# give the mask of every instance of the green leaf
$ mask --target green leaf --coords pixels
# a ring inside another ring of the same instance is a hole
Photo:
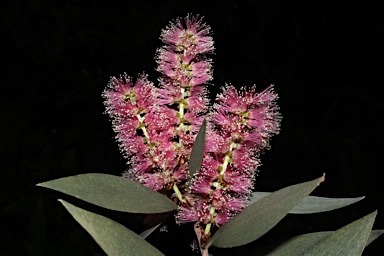
[[[120,224],[108,218],[79,208],[63,200],[59,200],[79,224],[88,232],[104,251],[108,255],[123,255],[148,256],[152,255],[155,256],[163,254],[137,234]]]
[[[307,182],[287,187],[277,191],[263,198],[246,208],[240,213],[234,217],[221,227],[213,236],[209,244],[219,247],[225,248],[239,246],[252,242],[262,236],[272,228],[287,214],[310,193],[324,180],[324,175],[323,177]]]
[[[375,218],[377,214],[377,211],[376,211],[339,229],[333,232],[329,235],[320,240],[307,250],[304,255],[312,255],[319,256],[323,255],[346,256],[344,255],[353,256],[358,256],[362,254],[365,247],[371,231]]]
[[[92,173],[88,174],[84,174],[62,178],[38,184],[37,185],[55,190],[75,197],[85,201],[108,209],[125,212],[138,213],[155,213],[168,212],[177,209],[177,205],[169,199],[161,194],[149,188],[144,186],[137,182],[121,177],[104,174]]]
[[[154,231],[162,224],[160,223],[158,224],[157,225],[146,230],[141,233],[140,234],[141,237],[145,239],[147,236],[148,236]]]
[[[292,238],[284,242],[280,245],[267,253],[265,256],[274,256],[295,255],[299,255],[303,254],[306,250],[322,239],[328,236],[334,232],[330,231],[325,231],[323,232],[319,232],[300,235]],[[384,230],[373,230],[370,234],[367,243],[365,247],[367,246],[382,234],[384,233]]]
[[[288,213],[295,214],[305,214],[322,212],[329,211],[344,207],[357,202],[365,198],[366,197],[348,198],[328,198],[322,197],[308,196],[303,199],[303,201],[296,206]],[[248,205],[252,204],[264,197],[272,194],[268,192],[251,192],[251,197]]]
[[[367,242],[366,246],[370,245],[372,242],[384,233],[384,230],[372,230],[368,239]]]
[[[204,120],[197,135],[193,146],[192,149],[189,161],[189,171],[188,182],[192,178],[195,173],[200,170],[202,162],[204,150],[205,143],[206,129],[206,121],[204,118]]]

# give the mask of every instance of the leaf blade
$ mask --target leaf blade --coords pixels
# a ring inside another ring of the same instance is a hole
[[[365,198],[364,196],[355,198],[329,198],[323,197],[309,196],[305,198],[296,206],[288,213],[293,214],[306,214],[323,212],[338,209],[350,205],[359,201]],[[253,192],[250,200],[248,205],[250,205],[272,193],[269,192]]]
[[[366,246],[368,246],[375,240],[383,234],[384,234],[384,230],[372,230],[368,239],[367,242]]]
[[[163,254],[137,234],[120,224],[108,218],[85,210],[77,207],[63,200],[59,200],[78,223],[85,229],[108,255],[140,255],[144,256],[148,255],[153,256],[161,256]]]
[[[286,214],[306,196],[310,193],[324,180],[324,176],[315,180],[294,185],[281,189],[271,194],[246,208],[240,213],[234,217],[225,224],[214,234],[210,243],[215,246],[225,248],[243,245],[253,241],[262,236],[278,223]]]
[[[375,218],[377,214],[377,210],[333,232],[329,235],[321,239],[305,252],[305,254],[310,255],[322,256],[329,255],[342,256],[344,255],[357,256],[361,255],[367,243]]]
[[[312,246],[320,240],[331,234],[334,231],[324,231],[322,232],[318,232],[305,234],[293,237],[282,243],[265,254],[265,256],[274,256],[295,255],[299,255],[303,254],[306,250]],[[367,241],[366,247],[377,238],[384,233],[384,230],[372,230]]]
[[[140,233],[140,236],[145,239],[147,237],[158,228],[161,224],[161,223],[158,224]]]
[[[39,186],[49,188],[75,197],[85,201],[108,209],[125,212],[138,213],[155,213],[168,212],[177,209],[177,205],[166,197],[157,192],[146,187],[137,182],[120,177],[111,175],[96,173],[89,173],[57,179],[37,184]]]
[[[206,132],[206,121],[205,118],[195,139],[195,141],[193,145],[189,160],[189,164],[188,166],[189,172],[188,181],[190,181],[195,173],[200,170],[202,162],[204,151]]]

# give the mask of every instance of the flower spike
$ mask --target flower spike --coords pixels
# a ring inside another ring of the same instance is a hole
[[[157,70],[161,73],[158,86],[154,86],[145,75],[140,75],[135,82],[125,74],[119,78],[113,77],[103,94],[106,111],[111,117],[117,140],[128,161],[130,168],[123,176],[137,181],[146,186],[167,196],[180,205],[176,217],[177,223],[195,222],[195,229],[202,252],[207,253],[204,248],[213,233],[235,215],[242,211],[246,205],[254,184],[255,173],[260,163],[259,156],[264,149],[268,149],[270,137],[279,132],[281,117],[276,101],[278,97],[272,85],[258,94],[255,87],[238,89],[228,84],[217,97],[214,104],[210,107],[207,95],[207,85],[212,79],[212,60],[205,56],[214,51],[211,29],[199,16],[189,15],[183,19],[173,20],[162,32],[160,38],[164,44],[156,53]],[[188,163],[194,141],[204,119],[206,119],[206,138],[201,169],[188,180]]]

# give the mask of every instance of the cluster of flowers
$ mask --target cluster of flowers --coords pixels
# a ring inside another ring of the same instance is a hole
[[[159,79],[160,87],[155,87],[144,75],[140,75],[135,83],[126,74],[118,78],[113,77],[103,94],[107,111],[112,119],[116,137],[128,161],[130,169],[123,175],[168,196],[180,204],[176,218],[179,223],[196,222],[203,236],[209,237],[212,231],[226,222],[245,207],[254,182],[255,171],[259,164],[258,156],[262,150],[268,147],[270,137],[279,131],[281,117],[275,102],[277,98],[272,86],[257,94],[254,87],[248,89],[242,88],[238,91],[231,85],[225,87],[213,106],[209,108],[206,85],[212,79],[211,60],[206,58],[206,54],[212,53],[214,49],[210,29],[199,17],[187,16],[184,20],[178,19],[172,22],[162,31],[161,38],[165,45],[157,51],[158,70],[163,76]],[[197,133],[205,117],[207,121],[206,142],[201,170],[195,174],[191,182],[187,182],[189,156]]]

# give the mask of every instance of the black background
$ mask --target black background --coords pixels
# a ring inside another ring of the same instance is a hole
[[[278,1],[113,1],[16,1],[3,2],[0,10],[1,28],[1,134],[0,255],[103,255],[102,251],[87,233],[77,224],[56,199],[63,198],[75,204],[76,200],[49,190],[35,187],[35,183],[82,173],[94,172],[118,175],[126,169],[125,160],[118,150],[108,117],[104,113],[101,94],[110,77],[126,72],[134,78],[144,70],[155,83],[159,75],[155,70],[154,53],[161,44],[159,37],[161,31],[173,18],[185,16],[189,13],[203,15],[205,22],[211,26],[215,43],[214,68],[214,85],[210,87],[212,99],[222,85],[229,82],[238,87],[256,84],[260,91],[273,82],[280,97],[279,103],[283,117],[281,133],[272,139],[272,148],[263,155],[255,191],[274,191],[285,186],[313,179],[326,173],[326,181],[312,195],[328,197],[355,197],[365,195],[365,199],[357,204],[332,212],[302,216],[288,216],[262,240],[240,248],[228,250],[211,249],[213,255],[252,255],[252,251],[262,243],[278,238],[322,230],[334,230],[377,209],[379,209],[373,229],[384,229],[384,208],[382,171],[383,119],[384,104],[380,90],[383,85],[382,67],[384,38],[383,14],[378,5],[379,1]],[[198,255],[188,247],[193,238],[192,226],[169,225],[169,232],[155,232],[148,240],[167,255]],[[140,233],[141,226],[136,224],[138,216],[109,212],[79,203],[84,207],[114,218]],[[364,255],[376,255],[384,250],[384,236],[365,249]]]

